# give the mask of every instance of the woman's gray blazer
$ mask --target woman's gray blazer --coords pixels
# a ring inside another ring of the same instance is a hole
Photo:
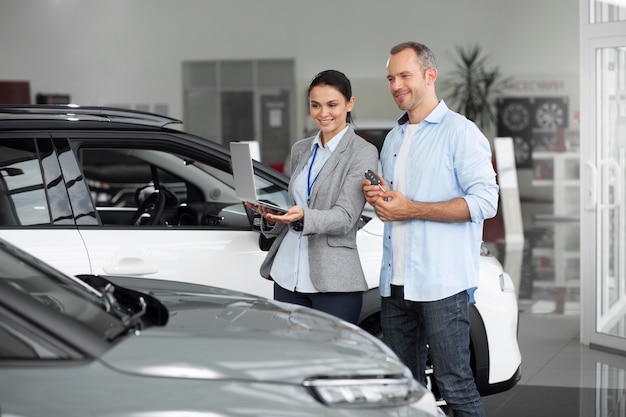
[[[365,291],[369,288],[365,280],[356,244],[356,235],[360,216],[365,204],[361,181],[368,169],[378,172],[378,152],[376,147],[357,135],[351,125],[339,144],[323,167],[311,191],[309,207],[304,207],[304,217],[302,234],[309,237],[309,263],[312,283],[319,292],[346,292]],[[291,204],[295,204],[292,193],[292,180],[311,157],[311,144],[315,137],[309,137],[294,143],[291,152],[291,179],[289,189]],[[275,256],[282,241],[290,226],[278,222],[273,228],[264,230],[264,234],[269,237],[277,236],[260,268],[261,276],[270,280],[270,271]]]

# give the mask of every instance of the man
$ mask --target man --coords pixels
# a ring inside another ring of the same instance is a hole
[[[490,144],[473,122],[450,110],[437,98],[435,87],[437,72],[434,55],[427,46],[415,42],[405,42],[392,48],[387,65],[387,77],[391,94],[399,108],[406,112],[387,136],[381,152],[382,179],[381,184],[385,191],[364,178],[363,187],[366,198],[385,225],[385,230],[380,281],[381,303],[381,322],[384,340],[412,370],[416,378],[424,382],[428,355],[434,367],[434,380],[443,398],[456,416],[484,416],[485,412],[472,375],[470,363],[468,303],[473,301],[473,294],[479,279],[479,260],[483,221],[496,215],[498,200],[498,189],[492,164]]]

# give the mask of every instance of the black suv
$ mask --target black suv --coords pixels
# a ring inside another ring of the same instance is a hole
[[[272,298],[272,283],[261,278],[258,269],[267,249],[258,230],[258,215],[247,209],[235,195],[229,152],[223,146],[171,127],[182,124],[179,120],[139,111],[97,107],[36,106],[0,106],[0,236],[25,249],[69,275],[86,273],[137,276],[213,285]],[[255,161],[257,196],[282,205],[288,205],[287,177],[273,169]],[[379,257],[370,261],[371,302],[364,309],[362,318],[372,321],[378,311],[377,292]],[[380,239],[362,232],[360,240],[366,239],[379,252]]]

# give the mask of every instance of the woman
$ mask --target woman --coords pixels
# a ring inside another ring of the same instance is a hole
[[[310,307],[326,312],[353,323],[357,324],[362,304],[362,292],[368,289],[356,245],[358,223],[365,201],[360,182],[368,168],[377,171],[378,155],[376,147],[355,134],[350,122],[355,100],[352,94],[350,81],[342,72],[327,69],[315,76],[309,85],[308,92],[311,118],[320,130],[316,136],[303,139],[294,144],[291,151],[291,175],[289,190],[292,206],[286,214],[281,215],[249,203],[245,203],[264,217],[262,232],[269,237],[276,237],[260,270],[262,277],[274,280],[274,296],[276,300]]]

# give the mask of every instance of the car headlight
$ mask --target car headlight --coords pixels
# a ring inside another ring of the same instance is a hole
[[[382,407],[397,406],[417,401],[428,392],[419,385],[415,379],[408,377],[396,378],[392,377],[376,378],[369,377],[339,378],[319,377],[306,379],[303,384],[312,395],[319,401],[328,406],[335,407]]]

